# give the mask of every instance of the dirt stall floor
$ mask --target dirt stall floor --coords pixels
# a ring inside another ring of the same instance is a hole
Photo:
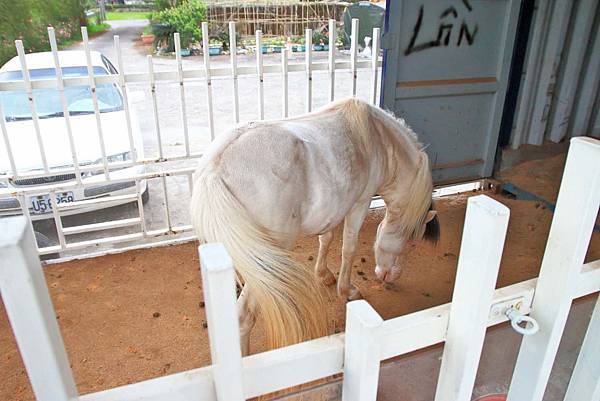
[[[196,243],[142,250],[47,266],[44,271],[80,394],[92,392],[203,366],[209,364],[210,358]],[[375,277],[372,245],[377,226],[383,215],[382,209],[370,213],[361,232],[352,278],[367,301],[386,319],[428,308],[451,301],[467,199],[475,193],[440,198],[436,203],[440,219],[442,236],[437,248],[424,243],[407,246],[405,270],[394,285],[385,285]],[[510,208],[511,215],[507,239],[497,284],[500,287],[537,277],[552,215],[544,206],[535,202],[514,200],[500,194],[485,192]],[[0,400],[33,400],[32,391],[2,305],[0,316]],[[503,173],[502,177],[551,201],[555,200],[565,158],[561,156],[525,163]],[[334,288],[328,288],[330,333],[344,331],[344,303],[337,299]],[[316,259],[317,238],[304,238],[296,246],[296,257],[312,265]],[[341,237],[339,228],[329,256],[329,266],[337,268],[340,261]],[[586,260],[600,259],[600,235],[595,232]],[[264,350],[261,330],[259,326],[252,336],[252,353]]]

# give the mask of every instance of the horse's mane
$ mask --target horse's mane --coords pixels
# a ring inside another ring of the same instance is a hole
[[[416,238],[421,232],[421,228],[431,207],[431,198],[433,187],[428,156],[424,151],[424,147],[419,141],[417,135],[406,123],[404,119],[396,117],[391,112],[386,111],[355,98],[351,98],[336,102],[329,105],[323,110],[342,112],[351,125],[358,127],[364,142],[372,144],[373,126],[372,119],[376,119],[386,127],[390,137],[389,141],[392,147],[392,158],[387,162],[405,160],[404,168],[408,164],[414,171],[412,179],[405,177],[409,184],[402,187],[395,185],[401,191],[395,191],[394,198],[387,206],[390,218],[407,238]],[[399,180],[402,175],[402,163],[397,163],[393,169],[392,179]]]

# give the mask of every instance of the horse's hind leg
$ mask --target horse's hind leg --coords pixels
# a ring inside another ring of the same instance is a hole
[[[330,286],[336,283],[336,279],[332,272],[328,269],[327,262],[327,257],[329,250],[329,248],[333,238],[333,230],[331,230],[319,236],[319,250],[315,267],[315,274],[326,286]]]
[[[367,201],[355,204],[348,215],[345,217],[343,235],[342,258],[342,263],[338,280],[338,296],[343,297],[350,301],[360,299],[361,295],[358,289],[351,284],[351,274],[353,259],[355,254],[359,231],[369,209],[370,198]]]
[[[249,354],[250,340],[250,333],[256,322],[255,309],[255,305],[249,297],[248,287],[245,284],[237,301],[237,306],[240,330],[240,343],[243,357]]]

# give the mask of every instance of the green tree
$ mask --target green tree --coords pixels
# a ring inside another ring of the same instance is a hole
[[[16,55],[14,41],[18,39],[22,40],[26,51],[30,52],[37,51],[44,51],[49,49],[49,43],[47,35],[47,26],[54,26],[58,42],[65,40],[80,38],[80,26],[86,24],[85,11],[79,0],[0,0],[0,64]]]

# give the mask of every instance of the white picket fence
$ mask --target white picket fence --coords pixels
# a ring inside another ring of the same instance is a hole
[[[484,195],[469,198],[452,302],[386,321],[365,301],[354,301],[347,305],[346,332],[242,358],[240,351],[233,265],[224,247],[219,244],[201,245],[199,253],[213,365],[82,396],[78,395],[37,254],[32,232],[23,216],[5,219],[0,223],[0,291],[36,397],[41,401],[114,401],[149,400],[239,401],[343,372],[343,401],[371,401],[376,399],[380,361],[442,342],[445,344],[435,401],[470,401],[487,326],[507,321],[509,315],[516,330],[528,334],[523,340],[508,396],[509,401],[541,401],[573,299],[600,291],[600,260],[583,264],[600,203],[600,142],[586,137],[572,140],[559,195],[539,278],[494,290],[509,219],[509,208]],[[600,389],[600,303],[597,303],[565,397],[566,401],[597,401]],[[538,332],[531,326],[523,328],[517,324],[527,313],[539,326]]]
[[[153,244],[178,236],[180,241],[194,240],[191,224],[173,224],[167,177],[186,177],[190,194],[193,186],[192,176],[195,167],[174,167],[168,163],[198,160],[203,152],[194,152],[190,145],[190,134],[186,102],[185,85],[196,80],[204,81],[207,104],[206,115],[211,142],[215,137],[212,85],[212,77],[229,77],[232,81],[232,118],[235,123],[240,123],[240,109],[238,89],[238,76],[256,76],[258,91],[258,121],[265,118],[264,80],[267,73],[282,78],[281,99],[270,100],[281,105],[281,117],[289,117],[288,105],[290,98],[288,79],[289,73],[304,72],[305,92],[305,112],[311,112],[313,102],[313,71],[328,71],[328,100],[357,95],[357,74],[359,70],[371,71],[369,100],[376,105],[381,63],[379,55],[380,28],[373,29],[372,58],[358,59],[358,19],[353,19],[352,26],[350,61],[336,60],[336,20],[329,20],[329,48],[327,61],[313,61],[312,30],[306,28],[304,62],[288,64],[288,51],[282,51],[280,64],[263,64],[261,31],[256,31],[256,64],[238,66],[236,51],[231,51],[229,67],[211,67],[209,53],[204,51],[203,69],[183,69],[180,39],[178,32],[174,36],[177,70],[154,72],[153,56],[148,56],[148,72],[125,73],[119,36],[113,37],[118,74],[95,75],[92,65],[90,46],[86,28],[82,27],[83,45],[87,60],[88,77],[62,77],[54,28],[47,28],[57,79],[31,79],[22,41],[15,42],[23,74],[23,80],[0,82],[0,91],[25,90],[28,96],[36,142],[32,144],[32,152],[38,153],[43,165],[41,169],[34,171],[21,171],[13,154],[4,114],[0,104],[0,129],[11,169],[7,174],[0,174],[0,199],[18,198],[22,214],[31,221],[29,206],[32,197],[48,195],[52,206],[52,217],[55,223],[58,244],[39,249],[40,256],[59,252],[84,250],[94,246],[107,245],[158,238]],[[59,92],[65,117],[69,115],[64,92],[65,87],[82,85],[90,86],[97,124],[96,132],[90,132],[90,141],[98,138],[102,157],[100,163],[90,164],[80,163],[73,137],[69,118],[65,118],[73,166],[54,168],[48,165],[43,135],[40,129],[33,89],[56,88]],[[101,84],[113,84],[118,86],[122,93],[127,126],[122,129],[128,134],[131,161],[111,162],[107,160],[106,147],[95,87]],[[131,112],[128,97],[128,84],[148,84],[152,109],[152,121],[158,147],[158,157],[138,158],[134,144]],[[166,157],[164,148],[158,109],[156,87],[160,83],[179,83],[179,117],[182,123],[185,151],[179,155]],[[136,217],[63,227],[62,217],[78,209],[136,201],[138,212]],[[160,178],[164,200],[165,226],[150,230],[142,201],[142,182]],[[135,181],[136,193],[80,200],[68,203],[57,203],[56,194],[104,184],[120,184]],[[1,184],[22,180],[52,177],[73,174],[74,180],[25,187],[21,186],[4,188]],[[98,232],[123,227],[140,228],[131,233],[119,235],[108,235],[92,240],[73,240],[71,235]],[[336,75],[342,71],[351,74],[350,86],[345,93],[335,93]],[[124,174],[122,169],[136,166],[153,166],[152,172]],[[229,22],[230,48],[237,49],[235,22]],[[82,179],[82,173],[101,172],[102,181]],[[202,24],[203,49],[208,49],[208,22]]]

